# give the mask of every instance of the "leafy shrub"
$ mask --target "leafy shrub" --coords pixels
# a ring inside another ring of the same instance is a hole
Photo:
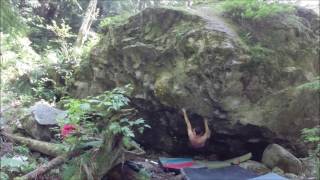
[[[316,173],[317,179],[320,179],[320,126],[315,126],[317,127],[309,128],[304,128],[302,131],[302,137],[305,143],[306,142],[307,144],[311,144],[313,149],[311,149],[310,156],[310,157],[314,159],[316,163]]]
[[[39,67],[41,63],[41,57],[32,49],[31,44],[28,38],[19,36],[13,37],[8,34],[2,34],[0,35],[1,45],[2,60],[1,65],[1,76],[2,84],[8,84],[10,80],[16,79],[20,76],[29,73],[33,70]]]
[[[77,145],[82,143],[86,143],[95,141],[100,130],[97,127],[99,123],[94,121],[94,116],[99,117],[100,122],[106,119],[108,126],[104,125],[110,131],[114,134],[120,134],[129,139],[135,136],[134,135],[132,128],[137,127],[139,132],[143,132],[144,128],[149,128],[150,126],[146,125],[144,120],[140,118],[138,119],[130,119],[126,117],[120,117],[112,120],[111,116],[115,113],[128,106],[129,100],[126,95],[133,89],[128,85],[121,88],[116,88],[111,91],[107,91],[100,95],[94,97],[90,97],[83,99],[70,99],[64,100],[67,102],[65,106],[67,108],[68,118],[63,120],[58,121],[61,127],[68,124],[77,125],[77,136],[68,136],[65,140],[68,144]]]
[[[15,36],[17,34],[15,33],[21,34],[25,34],[27,30],[26,24],[23,22],[22,18],[18,16],[18,14],[15,9],[10,0],[3,0],[1,1],[0,12],[0,20],[1,24],[0,28],[0,32],[5,32],[10,34],[11,35]]]
[[[14,149],[15,152],[19,154],[26,155],[27,155],[31,152],[30,151],[26,146],[15,146]]]
[[[14,92],[18,94],[18,96],[27,95],[42,98],[48,100],[52,99],[52,95],[48,95],[49,91],[43,86],[44,84],[43,78],[47,76],[46,67],[50,67],[51,63],[43,62],[41,55],[36,52],[31,46],[31,43],[28,38],[24,37],[16,36],[12,37],[7,34],[1,34],[1,48],[2,52],[1,75],[1,90],[5,92],[10,91]]]
[[[68,85],[72,83],[73,79],[73,75],[79,66],[81,60],[87,59],[91,48],[94,46],[99,39],[98,36],[93,37],[81,48],[74,49],[71,42],[75,35],[70,32],[71,28],[62,20],[62,24],[57,24],[54,20],[51,25],[44,26],[43,28],[53,32],[56,35],[55,38],[46,44],[47,47],[45,51],[39,52],[35,51],[33,47],[34,46],[28,38],[20,35],[13,36],[1,33],[0,37],[1,43],[2,62],[1,63],[1,90],[6,94],[8,91],[17,93],[19,96],[28,95],[38,99],[44,99],[50,102],[57,100],[67,92]]]
[[[227,1],[223,1],[221,5],[224,12],[231,16],[231,17],[238,18],[258,20],[268,17],[271,17],[277,15],[281,13],[290,13],[294,12],[294,7],[289,5],[276,3],[270,3],[260,0],[229,0]]]
[[[302,135],[303,139],[306,143],[310,143],[314,145],[315,147],[314,151],[313,153],[318,156],[320,157],[320,128],[318,125],[317,127],[311,128],[304,128],[302,131]]]
[[[65,180],[72,176],[78,179],[81,175],[78,170],[80,166],[86,169],[86,174],[92,174],[91,170],[95,164],[92,164],[92,157],[99,148],[106,148],[105,140],[109,141],[109,138],[115,138],[115,141],[122,144],[123,148],[127,151],[133,152],[141,150],[140,146],[133,141],[134,133],[134,129],[137,129],[141,134],[145,128],[150,128],[142,118],[136,118],[129,106],[129,99],[127,96],[132,90],[131,86],[127,85],[127,86],[107,91],[97,96],[92,97],[88,97],[84,99],[69,99],[61,101],[66,103],[68,118],[58,121],[61,126],[73,124],[76,128],[75,131],[64,138],[64,142],[71,148],[83,147],[93,147],[93,149],[70,161],[63,166],[63,176]],[[98,129],[99,124],[102,124],[102,128]]]

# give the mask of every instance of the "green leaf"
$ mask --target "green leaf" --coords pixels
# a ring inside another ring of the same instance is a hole
[[[88,111],[92,108],[91,107],[89,103],[84,103],[80,105],[80,109],[84,111]]]
[[[4,167],[11,169],[18,168],[22,167],[22,166],[27,164],[27,157],[25,156],[15,156],[11,158],[9,158],[5,156],[4,156],[0,158],[1,162],[1,168],[5,168]]]
[[[141,135],[144,131],[144,128],[143,127],[139,127],[138,130]]]
[[[124,136],[130,137],[134,137],[135,136],[133,132],[129,127],[125,126],[121,128],[121,132],[122,132]]]
[[[127,137],[124,137],[123,139],[123,143],[126,148],[131,148],[131,139]]]
[[[126,122],[127,124],[128,120],[127,118],[124,118],[120,120],[120,123],[125,123]]]
[[[145,123],[145,120],[141,118],[140,118],[134,121],[135,126],[136,125],[139,125]]]
[[[29,148],[28,148],[25,146],[14,146],[14,151],[18,153],[19,154],[28,155],[30,152]]]
[[[92,99],[90,99],[86,100],[90,103],[101,103],[101,101],[100,100]]]

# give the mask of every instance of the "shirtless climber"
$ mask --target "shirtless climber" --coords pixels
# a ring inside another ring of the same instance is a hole
[[[208,126],[208,124],[207,119],[204,119],[205,130],[204,134],[203,131],[202,133],[200,128],[195,128],[193,129],[191,125],[190,121],[188,117],[185,109],[183,108],[182,110],[186,124],[187,124],[187,130],[189,139],[191,144],[193,148],[200,148],[205,146],[205,143],[207,139],[211,136],[211,132]]]

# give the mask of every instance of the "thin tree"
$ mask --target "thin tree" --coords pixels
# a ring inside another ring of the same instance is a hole
[[[98,11],[97,10],[97,0],[90,0],[89,4],[84,17],[81,27],[80,27],[78,35],[76,40],[75,47],[79,47],[78,48],[82,46],[87,38],[91,25],[93,21],[96,17]]]

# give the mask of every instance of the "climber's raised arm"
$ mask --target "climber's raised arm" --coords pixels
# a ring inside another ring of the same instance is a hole
[[[182,109],[183,114],[184,118],[184,119],[186,123],[188,131],[191,131],[192,133],[192,127],[190,121],[188,117],[185,109],[183,108]]]
[[[211,132],[208,126],[208,121],[205,117],[204,122],[205,128],[205,132],[204,137],[205,135],[208,139],[211,135]]]

